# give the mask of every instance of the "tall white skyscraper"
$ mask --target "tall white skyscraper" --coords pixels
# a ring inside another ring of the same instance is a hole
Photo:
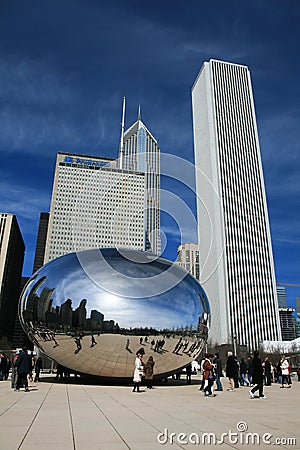
[[[145,173],[146,179],[145,210],[146,250],[150,250],[154,253],[158,255],[161,249],[160,242],[160,150],[157,141],[142,121],[139,108],[138,119],[129,129],[127,129],[121,139],[120,149],[118,161],[122,165],[123,169],[128,169],[133,171],[137,171]]]
[[[214,60],[204,63],[192,89],[193,116],[197,203],[200,261],[200,278],[210,301],[212,318],[210,337],[211,341],[218,344],[235,342],[253,349],[263,340],[281,340],[281,335],[278,311],[276,285],[269,223],[259,143],[249,68],[245,66]]]
[[[126,169],[117,169],[115,159],[86,156],[59,152],[57,156],[51,204],[44,263],[67,253],[94,248],[120,247],[141,250],[145,250],[144,209],[145,187],[145,173],[131,171]]]

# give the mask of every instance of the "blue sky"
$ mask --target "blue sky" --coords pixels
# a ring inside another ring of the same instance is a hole
[[[299,231],[300,209],[300,155],[299,151],[300,67],[299,49],[300,35],[300,3],[296,0],[228,0],[175,2],[167,0],[147,2],[133,1],[67,0],[11,0],[0,2],[0,211],[16,213],[26,245],[24,275],[31,275],[40,212],[49,210],[55,160],[57,151],[116,157],[119,145],[122,98],[127,97],[126,129],[137,119],[137,105],[141,105],[142,119],[158,141],[162,152],[179,156],[193,163],[193,141],[191,107],[191,88],[203,62],[213,58],[247,65],[251,72],[267,194],[277,281],[300,284],[300,240]],[[162,222],[167,241],[165,256],[175,260],[180,237],[175,221],[163,213]],[[194,192],[166,178],[162,181],[165,189],[176,192],[195,211]],[[300,288],[287,288],[289,303],[293,304],[296,296],[300,297]],[[196,239],[193,230],[185,239]]]

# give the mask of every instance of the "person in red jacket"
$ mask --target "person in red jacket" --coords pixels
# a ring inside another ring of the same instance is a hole
[[[204,387],[203,392],[205,396],[214,397],[216,396],[213,392],[213,386],[215,378],[214,372],[215,366],[215,364],[213,364],[214,355],[213,354],[209,354],[207,358],[205,360],[203,364],[204,376],[205,383]]]

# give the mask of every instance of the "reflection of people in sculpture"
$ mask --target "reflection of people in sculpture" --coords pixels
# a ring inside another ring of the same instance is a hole
[[[54,348],[58,346],[59,346],[59,345],[55,338],[55,333],[53,332],[50,333],[52,339],[54,342],[55,343]]]
[[[180,338],[175,347],[173,351],[173,353],[177,353],[179,351],[183,344],[182,343],[182,338]]]
[[[142,379],[144,368],[142,359],[142,355],[141,353],[137,353],[135,361],[135,367],[133,379],[134,385],[132,392],[140,392],[140,389],[139,389]]]
[[[155,345],[154,351],[157,352],[162,351],[163,347],[165,343],[165,340],[163,339],[161,340],[157,340],[156,344]]]
[[[147,384],[147,388],[150,389],[152,389],[153,383],[153,371],[155,363],[152,356],[149,356],[148,360],[145,365],[144,367],[145,379]]]
[[[81,342],[80,341],[80,337],[75,337],[75,341],[77,348],[75,351],[75,353],[78,353],[82,348]]]
[[[96,345],[97,343],[95,339],[94,335],[91,335],[91,346],[89,347],[92,347]]]
[[[145,351],[143,347],[142,346],[136,353],[136,355],[141,354],[143,357],[145,353]]]
[[[208,333],[208,314],[204,312],[203,312],[201,316],[199,317],[198,324],[198,332],[205,337],[207,337]]]
[[[190,354],[193,353],[194,349],[196,348],[197,342],[193,342],[190,347],[187,353],[188,355],[192,355]]]

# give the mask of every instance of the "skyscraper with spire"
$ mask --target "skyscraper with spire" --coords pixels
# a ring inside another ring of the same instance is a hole
[[[122,124],[120,148],[118,157],[119,165],[123,169],[145,173],[146,192],[145,193],[145,203],[144,207],[145,211],[145,236],[146,250],[150,250],[156,254],[160,254],[161,247],[160,244],[160,150],[157,141],[143,122],[141,118],[141,110],[139,105],[137,121],[128,129],[124,133],[125,111],[125,99],[124,97],[123,107]]]
[[[159,149],[156,141],[141,120],[139,110],[138,121],[128,130],[124,134],[125,110],[125,97],[123,105],[121,138],[118,159],[100,157],[61,152],[57,155],[45,252],[44,263],[65,254],[93,248],[110,247],[122,247],[140,250],[149,250],[158,255],[160,250],[159,241]]]

